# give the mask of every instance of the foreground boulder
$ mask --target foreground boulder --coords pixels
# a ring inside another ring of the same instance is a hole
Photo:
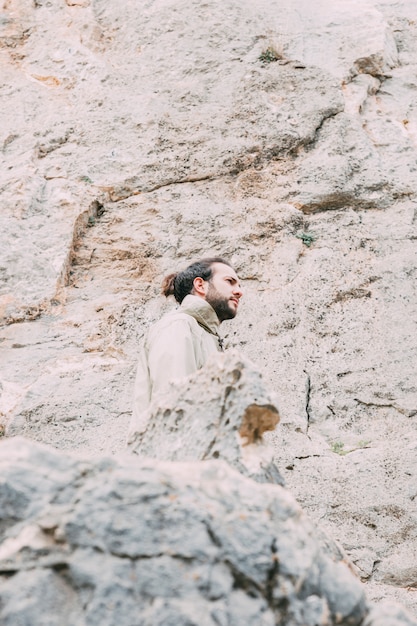
[[[351,571],[336,545],[315,528],[289,493],[280,486],[256,483],[230,468],[226,462],[178,463],[141,461],[132,454],[118,460],[104,459],[92,462],[75,460],[43,445],[16,438],[0,442],[0,623],[4,626],[28,625],[33,626],[202,626],[272,626],[361,625],[366,617],[366,626],[415,626],[416,622],[400,608],[388,605],[386,617],[382,604],[373,618],[360,582]]]
[[[241,472],[259,482],[269,482],[284,484],[273,458],[275,450],[263,440],[263,432],[274,430],[279,420],[278,411],[263,383],[261,375],[250,362],[242,358],[236,350],[214,355],[204,367],[193,375],[172,384],[167,392],[155,399],[143,421],[144,429],[131,432],[128,445],[132,451],[141,456],[176,461],[223,459]]]
[[[280,486],[258,484],[232,469],[224,462],[176,463],[141,461],[131,454],[120,460],[102,460],[88,463],[72,459],[43,445],[16,438],[0,443],[0,620],[2,626],[29,624],[33,626],[111,626],[164,626],[275,625],[308,626],[338,624],[360,625],[369,611],[361,583],[352,573],[335,545],[314,528],[290,494]],[[383,618],[370,625],[385,625]]]

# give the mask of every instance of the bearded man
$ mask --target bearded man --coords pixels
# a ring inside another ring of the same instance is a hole
[[[146,411],[154,397],[168,388],[173,380],[188,376],[202,367],[211,353],[223,350],[222,341],[218,333],[220,324],[224,321],[234,318],[237,312],[242,292],[238,276],[228,261],[218,257],[202,259],[190,265],[182,272],[170,274],[163,279],[162,292],[166,297],[173,296],[180,306],[165,315],[148,330],[139,361],[135,383],[133,416],[130,426],[130,433],[141,432],[146,428]]]

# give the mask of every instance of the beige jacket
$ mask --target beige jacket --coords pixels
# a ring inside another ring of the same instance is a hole
[[[211,353],[221,350],[221,341],[218,334],[219,320],[213,308],[202,298],[192,295],[186,295],[180,307],[166,314],[150,328],[145,338],[144,345],[140,355],[135,383],[133,414],[129,429],[130,435],[136,432],[143,432],[146,427],[147,416],[146,412],[155,396],[167,389],[172,381],[186,377],[202,367]]]

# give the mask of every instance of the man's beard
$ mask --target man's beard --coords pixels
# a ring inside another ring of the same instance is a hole
[[[237,310],[232,307],[230,303],[228,298],[221,296],[213,286],[209,282],[209,288],[206,296],[206,300],[212,307],[216,313],[218,318],[220,322],[227,320],[232,319],[236,316]]]

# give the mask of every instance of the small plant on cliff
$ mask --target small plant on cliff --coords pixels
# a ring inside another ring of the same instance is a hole
[[[370,441],[366,440],[360,440],[357,445],[357,446],[347,450],[344,447],[344,443],[338,440],[331,442],[330,447],[333,452],[342,456],[343,456],[360,449],[369,448]]]
[[[296,233],[296,237],[302,240],[303,243],[308,247],[310,247],[312,243],[316,240],[316,236],[313,234],[315,233],[307,232]]]
[[[261,63],[266,64],[277,61],[283,59],[283,54],[275,48],[273,46],[269,46],[267,49],[262,52],[258,58],[258,59]]]
[[[331,443],[331,448],[332,452],[333,452],[340,455],[344,455],[347,453],[344,449],[344,443],[340,441],[335,441]]]

